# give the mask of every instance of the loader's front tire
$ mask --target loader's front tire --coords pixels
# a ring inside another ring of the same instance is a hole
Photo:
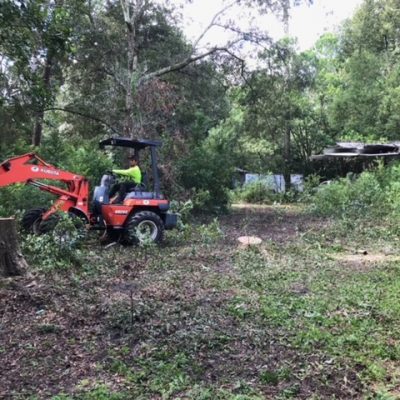
[[[42,215],[46,210],[47,209],[42,207],[38,207],[26,211],[23,216],[21,220],[21,226],[24,231],[31,233],[36,233],[35,230],[35,226],[39,224],[41,220]]]
[[[50,215],[48,219],[42,221],[42,215],[48,210],[45,208],[38,208],[40,207],[26,211],[22,218],[21,223],[22,228],[26,231],[34,234],[39,235],[51,232],[55,227],[59,219],[58,215],[54,214]]]
[[[79,246],[86,237],[87,236],[86,219],[72,212],[65,213],[61,212],[57,212],[50,215],[46,220],[42,220],[39,225],[39,234],[50,234],[57,243],[62,246]]]
[[[130,245],[150,242],[159,243],[163,240],[164,234],[164,225],[162,220],[156,213],[149,211],[142,211],[130,216],[125,227],[125,232],[121,241],[122,244]]]
[[[39,222],[37,226],[37,231],[34,233],[41,234],[47,234],[53,231],[57,225],[60,219],[59,214],[55,213],[49,216],[46,220],[40,220],[40,224]]]

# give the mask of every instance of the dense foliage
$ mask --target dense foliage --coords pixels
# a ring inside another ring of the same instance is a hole
[[[129,1],[111,1],[104,4],[71,0],[57,1],[14,2],[10,0],[3,2],[0,14],[0,116],[2,120],[0,158],[32,150],[32,142],[44,158],[61,167],[84,174],[95,184],[111,162],[121,164],[121,158],[112,159],[95,151],[98,139],[115,134],[162,139],[165,143],[160,162],[164,189],[168,196],[181,199],[198,194],[198,208],[224,209],[228,202],[235,168],[258,173],[282,173],[287,181],[290,173],[311,174],[321,172],[310,160],[310,155],[339,140],[392,141],[398,138],[400,106],[398,56],[400,14],[394,0],[365,0],[353,17],[345,22],[338,34],[324,34],[311,50],[299,52],[292,38],[269,44],[258,55],[258,69],[248,72],[238,59],[225,52],[210,51],[209,55],[192,63],[196,50],[179,28],[176,9],[153,2],[138,2],[135,9]],[[1,213],[8,214],[45,200],[41,194],[33,194],[31,189],[13,188],[1,190]],[[274,11],[284,17],[289,2],[274,2]],[[261,42],[261,36],[251,32],[240,38]],[[253,2],[265,10],[272,2]]]

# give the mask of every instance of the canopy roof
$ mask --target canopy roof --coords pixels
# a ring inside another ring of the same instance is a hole
[[[141,150],[147,147],[154,147],[161,146],[163,142],[143,139],[132,139],[128,137],[111,137],[106,139],[99,142],[100,149],[106,146],[115,146],[132,148],[136,150]]]
[[[368,158],[385,157],[400,158],[400,142],[371,144],[367,144],[356,142],[338,142],[336,145],[325,149],[322,154],[310,156],[312,160],[331,159],[337,157],[343,158],[347,157],[358,158]]]

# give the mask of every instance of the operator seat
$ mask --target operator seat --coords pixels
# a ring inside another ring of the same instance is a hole
[[[92,210],[95,214],[100,215],[102,214],[101,207],[104,204],[109,204],[110,200],[109,195],[111,187],[115,180],[110,174],[106,174],[102,176],[100,186],[96,186],[94,190],[92,202]]]
[[[152,192],[147,191],[149,186],[148,177],[146,172],[142,172],[142,182],[135,187],[134,190],[127,193],[124,199],[124,201],[128,199],[153,199],[154,197],[154,193]]]
[[[134,191],[127,193],[127,194],[124,200],[124,201],[130,199],[153,199],[155,196],[153,192],[141,191]]]

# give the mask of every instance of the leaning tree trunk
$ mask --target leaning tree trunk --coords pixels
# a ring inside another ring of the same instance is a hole
[[[18,240],[15,218],[0,218],[0,277],[7,277],[21,275],[25,274],[27,270],[27,264],[21,252]]]

